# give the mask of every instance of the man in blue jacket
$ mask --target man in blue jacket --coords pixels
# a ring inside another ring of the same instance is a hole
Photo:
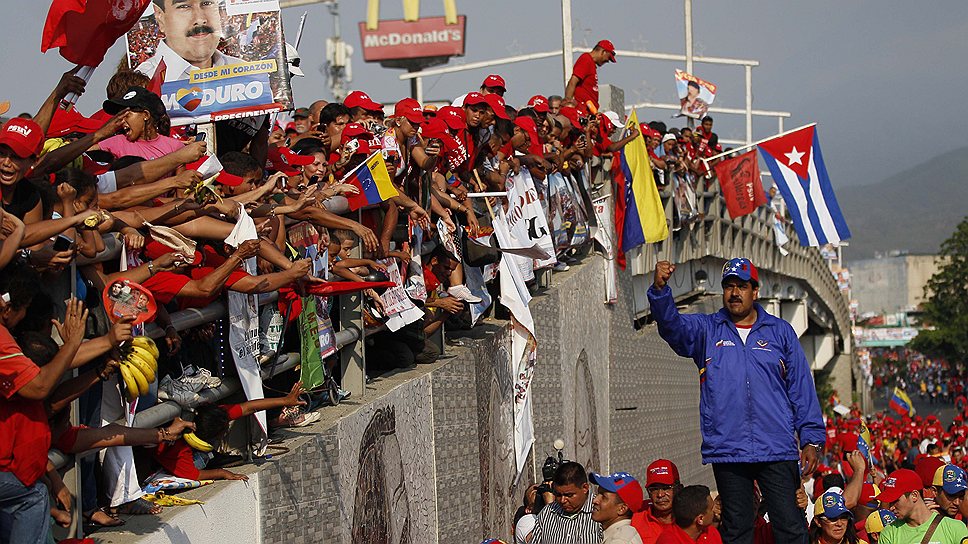
[[[680,314],[667,283],[676,266],[666,261],[657,262],[653,286],[647,291],[651,309],[661,337],[681,356],[692,358],[698,368],[701,393],[700,406],[703,463],[711,463],[722,502],[722,526],[720,530],[724,544],[753,543],[754,511],[754,482],[760,487],[777,543],[807,543],[807,529],[803,511],[797,507],[796,491],[801,485],[799,461],[803,462],[803,474],[815,471],[825,440],[825,429],[810,367],[794,330],[787,322],[769,314],[758,303],[758,269],[746,258],[735,258],[725,264],[722,277],[723,308],[715,314]]]

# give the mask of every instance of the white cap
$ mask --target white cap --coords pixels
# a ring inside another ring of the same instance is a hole
[[[671,133],[666,133],[662,138],[661,143],[664,143],[663,144],[667,141],[677,141],[677,139],[675,135]]]
[[[625,126],[625,124],[616,112],[609,110],[603,112],[604,116],[607,117],[614,127],[621,128]]]
[[[292,76],[305,77],[304,73],[298,65],[300,57],[296,49],[293,45],[286,43],[286,56],[289,67],[289,71]]]

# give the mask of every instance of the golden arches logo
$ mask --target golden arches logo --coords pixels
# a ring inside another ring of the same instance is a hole
[[[366,26],[366,30],[376,30],[378,25],[380,6],[380,0],[368,0]],[[404,21],[411,22],[419,21],[419,14],[420,0],[403,0]],[[446,24],[457,24],[458,20],[456,5],[456,0],[443,0]]]

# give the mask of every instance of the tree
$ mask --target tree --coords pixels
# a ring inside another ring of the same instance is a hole
[[[911,343],[912,348],[930,356],[943,357],[952,362],[968,360],[968,216],[957,227],[951,237],[942,244],[940,255],[947,259],[927,283],[925,290],[927,300],[923,305],[923,323],[932,326],[933,330],[923,329]]]

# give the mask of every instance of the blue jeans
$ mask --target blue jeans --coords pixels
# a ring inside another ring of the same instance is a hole
[[[0,511],[6,522],[0,534],[0,544],[46,544],[50,525],[49,494],[45,485],[39,481],[28,487],[24,486],[11,472],[0,472]]]
[[[808,536],[804,512],[797,506],[796,493],[801,484],[798,461],[778,461],[759,463],[716,463],[712,465],[715,478],[722,501],[722,524],[719,529],[724,544],[752,544],[756,513],[754,509],[754,481],[758,484],[769,518],[776,544],[807,544]]]

